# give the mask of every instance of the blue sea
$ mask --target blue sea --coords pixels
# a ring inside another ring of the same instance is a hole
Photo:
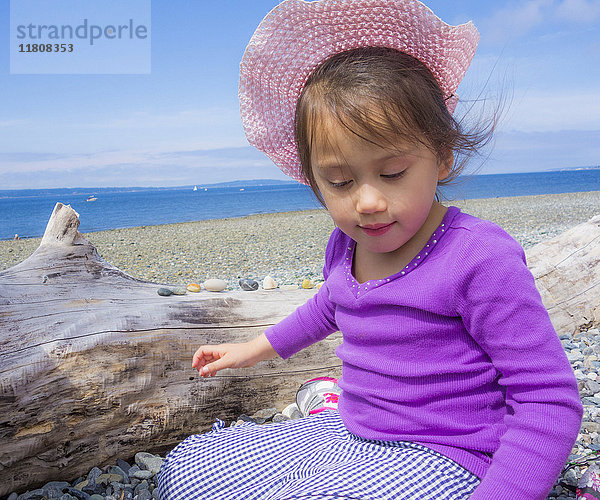
[[[256,184],[250,181],[247,185],[199,187],[195,192],[192,186],[173,188],[77,188],[30,190],[0,190],[0,240],[12,239],[16,233],[22,238],[42,236],[56,202],[71,205],[80,215],[80,231],[84,233],[110,229],[242,216],[254,214],[280,212],[320,208],[309,188],[296,183]],[[503,197],[588,191],[600,191],[600,168],[530,173],[465,176],[455,186],[443,188],[444,200]],[[94,194],[96,201],[85,201]]]

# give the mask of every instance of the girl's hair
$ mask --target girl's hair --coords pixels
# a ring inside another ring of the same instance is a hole
[[[454,160],[448,177],[440,185],[447,184],[458,176],[464,168],[468,159],[490,141],[496,122],[495,118],[471,131],[464,131],[460,122],[456,121],[447,109],[446,100],[454,96],[444,96],[433,75],[423,63],[409,55],[394,49],[379,47],[366,47],[349,50],[335,55],[324,62],[310,75],[297,103],[295,121],[295,138],[302,167],[302,172],[319,201],[326,206],[317,186],[311,163],[312,146],[319,141],[327,141],[327,125],[333,119],[358,137],[385,148],[393,149],[400,143],[411,144],[422,143],[434,152],[441,162],[446,162],[454,153]]]

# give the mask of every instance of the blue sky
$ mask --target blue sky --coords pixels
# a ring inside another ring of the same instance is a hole
[[[239,64],[247,41],[262,18],[278,2],[266,0],[225,0],[218,2],[202,0],[151,0],[151,71],[146,74],[10,74],[10,3],[6,0],[0,2],[0,28],[5,34],[0,59],[0,189],[71,187],[142,186],[173,186],[258,178],[286,179],[265,155],[248,146],[240,122],[237,93]],[[500,0],[492,2],[477,0],[438,0],[426,2],[436,14],[451,25],[473,20],[482,37],[474,60],[458,92],[466,101],[486,97],[489,104],[483,111],[493,108],[499,94],[507,102],[497,133],[495,146],[479,173],[509,173],[600,165],[600,0]]]

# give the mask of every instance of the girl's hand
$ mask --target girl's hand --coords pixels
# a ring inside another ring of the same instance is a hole
[[[200,375],[204,377],[213,376],[220,370],[228,368],[240,368],[251,367],[261,361],[273,358],[277,356],[277,354],[268,341],[264,334],[249,342],[233,344],[203,345],[193,355],[192,367],[197,369]]]

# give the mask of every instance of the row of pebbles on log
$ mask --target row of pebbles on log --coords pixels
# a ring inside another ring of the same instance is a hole
[[[273,290],[277,288],[284,290],[294,290],[299,288],[306,289],[311,289],[315,287],[320,288],[323,282],[314,282],[310,279],[304,278],[300,284],[286,284],[279,286],[270,276],[266,276],[263,281],[262,289],[267,290]],[[178,286],[161,287],[156,290],[159,296],[186,295],[187,291],[198,293],[203,290],[199,284],[193,283],[189,283],[186,287]],[[209,279],[203,283],[204,290],[211,292],[220,292],[228,289],[228,285],[226,281],[221,279]],[[258,281],[248,278],[239,279],[239,287],[245,291],[257,291],[260,287]]]
[[[600,382],[598,374],[600,367],[600,330],[591,327],[574,334],[562,333],[560,338],[577,379],[584,410],[582,426],[568,462],[547,498],[551,500],[563,500],[575,498],[575,491],[582,476],[591,465],[596,464],[600,465]],[[94,467],[85,478],[81,477],[72,483],[57,481],[50,482],[42,488],[19,495],[12,493],[7,500],[35,500],[50,499],[73,500],[81,499],[94,500],[143,500],[158,499],[158,492],[156,488],[156,475],[164,458],[140,451],[135,457],[135,465],[131,466],[119,458],[115,465],[110,465],[103,468]],[[229,424],[230,426],[281,422],[301,416],[294,404],[290,404],[281,413],[275,408],[263,409],[250,416],[243,414]]]

